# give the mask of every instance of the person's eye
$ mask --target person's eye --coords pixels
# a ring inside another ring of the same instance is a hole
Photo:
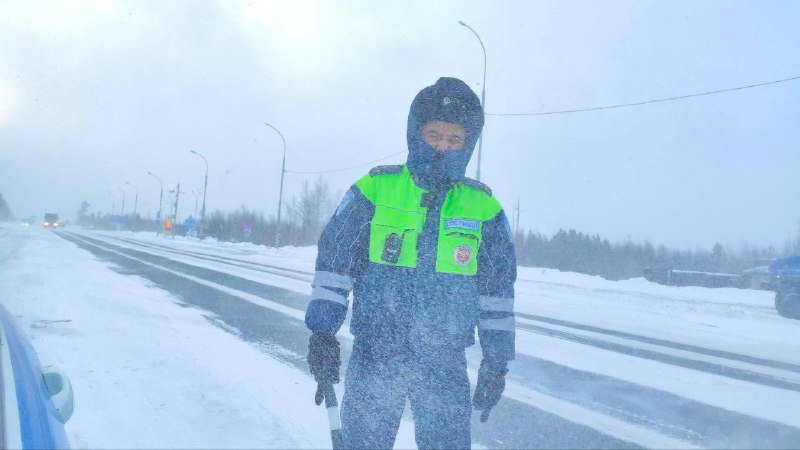
[[[463,143],[463,139],[457,136],[453,136],[449,138],[448,142],[452,145],[459,145]]]

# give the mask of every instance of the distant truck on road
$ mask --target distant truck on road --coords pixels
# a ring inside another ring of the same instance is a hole
[[[772,262],[769,267],[770,286],[776,293],[775,302],[775,306],[779,314],[784,317],[796,319],[800,319],[800,255],[778,259]]]
[[[58,228],[60,225],[59,218],[58,214],[52,213],[46,213],[44,216],[44,220],[43,224],[44,228]]]

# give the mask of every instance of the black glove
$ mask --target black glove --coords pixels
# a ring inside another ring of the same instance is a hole
[[[317,391],[315,395],[315,404],[320,405],[324,398],[325,387],[339,382],[340,358],[340,349],[339,344],[334,335],[321,333],[313,333],[309,340],[309,350],[307,358],[310,370],[318,384]]]
[[[483,411],[480,418],[481,422],[487,422],[490,410],[497,404],[505,387],[505,376],[508,371],[507,366],[507,362],[491,361],[483,359],[478,374],[478,378],[476,390],[473,399],[473,403],[474,409]]]

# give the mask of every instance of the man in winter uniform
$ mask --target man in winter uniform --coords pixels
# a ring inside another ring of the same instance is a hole
[[[484,124],[484,113],[477,96],[463,81],[453,78],[443,78],[422,90],[412,102],[408,119],[407,138],[409,152],[406,165],[376,167],[350,188],[320,237],[312,297],[304,319],[311,332],[308,361],[319,387],[315,401],[320,404],[324,396],[322,387],[339,381],[339,345],[335,335],[346,318],[349,292],[353,291],[353,312],[350,326],[354,339],[351,357],[346,373],[341,415],[345,444],[353,448],[392,448],[407,397],[410,401],[415,423],[415,438],[420,448],[469,448],[471,444],[470,421],[472,407],[482,411],[481,421],[486,421],[491,408],[498,402],[504,388],[508,361],[514,358],[513,284],[516,277],[516,263],[508,222],[501,206],[487,186],[465,177],[465,171]],[[465,348],[475,343],[476,325],[483,354],[475,395],[471,406]]]

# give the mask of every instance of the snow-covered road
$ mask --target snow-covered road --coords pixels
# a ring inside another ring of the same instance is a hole
[[[312,404],[313,383],[304,366],[306,332],[301,321],[308,298],[316,248],[269,249],[252,245],[165,238],[148,234],[45,230],[5,225],[0,230],[0,299],[27,329],[44,362],[59,364],[72,378],[78,404],[67,431],[75,447],[320,447],[328,445],[325,412]],[[653,447],[705,447],[800,448],[800,322],[778,317],[769,292],[732,289],[679,288],[656,285],[641,279],[612,282],[595,277],[546,269],[519,268],[516,306],[518,331],[517,360],[512,363],[506,395],[487,424],[473,423],[474,441],[477,447]],[[396,447],[413,447],[413,427],[405,420]],[[481,357],[474,346],[469,353],[471,377]],[[341,332],[344,350],[349,353],[350,333]]]

